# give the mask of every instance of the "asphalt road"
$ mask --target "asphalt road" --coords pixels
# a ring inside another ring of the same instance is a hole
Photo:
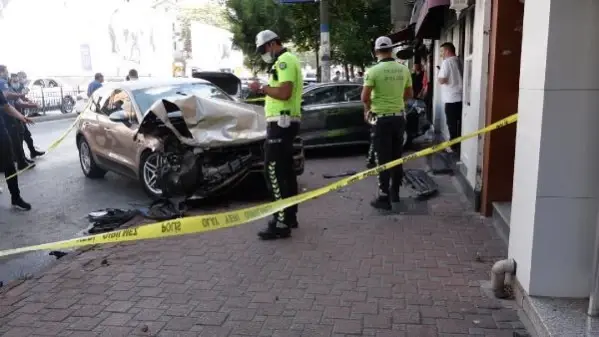
[[[148,202],[141,188],[135,181],[112,174],[108,174],[105,179],[94,181],[85,178],[81,172],[73,132],[55,150],[36,160],[37,166],[19,176],[22,197],[33,205],[31,212],[21,212],[13,210],[10,205],[10,196],[4,182],[0,183],[4,191],[0,196],[0,250],[71,238],[82,233],[89,225],[85,217],[89,212],[104,208],[132,208]],[[24,277],[34,272],[54,258],[46,252],[33,253],[0,259],[0,281],[4,281]],[[74,119],[38,123],[30,128],[37,148],[45,149],[67,129]]]

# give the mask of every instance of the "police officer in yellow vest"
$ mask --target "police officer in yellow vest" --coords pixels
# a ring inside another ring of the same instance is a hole
[[[301,99],[303,87],[303,79],[300,63],[297,57],[282,46],[281,40],[278,35],[269,30],[265,30],[256,35],[256,43],[257,51],[265,62],[270,65],[268,85],[262,86],[255,82],[249,85],[250,90],[265,95],[265,112],[267,124],[267,137],[265,145],[265,170],[267,184],[275,200],[291,197],[298,193],[298,185],[293,160],[293,141],[298,134],[301,117]],[[291,228],[297,228],[297,206],[293,206],[275,214],[265,230],[258,233],[259,237],[266,240],[289,237],[291,233]]]
[[[406,126],[405,111],[405,100],[412,98],[413,94],[411,76],[411,72],[406,66],[395,61],[392,55],[393,45],[390,38],[385,36],[377,38],[375,42],[375,53],[379,62],[367,71],[365,78],[361,98],[365,108],[365,119],[373,125],[373,139],[375,154],[375,160],[377,165],[385,164],[401,157],[403,149],[403,134]],[[379,196],[371,202],[371,206],[379,209],[399,211],[399,191],[403,174],[401,165],[379,173]]]

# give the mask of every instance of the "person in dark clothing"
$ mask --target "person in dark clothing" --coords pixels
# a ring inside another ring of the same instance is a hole
[[[35,167],[35,164],[25,156],[22,144],[23,144],[24,128],[22,122],[14,118],[4,114],[4,123],[10,137],[12,146],[13,158],[16,162],[19,170],[25,169],[29,166]],[[0,85],[3,87],[1,89],[4,93],[19,94],[18,85],[18,78],[16,74],[11,74],[8,84],[3,81]],[[17,102],[23,98],[21,98],[14,100],[7,100],[13,107],[17,107]]]
[[[424,73],[422,70],[422,65],[418,63],[415,63],[413,68],[412,77],[412,88],[413,86],[414,97],[420,97],[422,92],[423,87]]]
[[[30,153],[30,158],[34,159],[37,157],[43,156],[46,152],[36,149],[32,136],[27,124],[23,124],[23,139],[27,146]],[[28,91],[26,85],[28,81],[25,72],[21,71],[17,75],[18,79],[18,83],[14,84],[11,84],[15,92],[26,95]],[[17,105],[15,107],[21,114],[25,115],[25,109],[40,108],[36,103],[32,102],[24,96],[21,100],[17,101]]]
[[[0,118],[0,170],[4,171],[7,185],[11,195],[11,202],[14,207],[23,210],[31,210],[31,205],[23,200],[20,194],[18,183],[18,176],[15,175],[17,171],[16,170],[12,153],[11,140],[5,125],[4,122],[4,118]],[[32,124],[31,120],[21,114],[12,106],[8,102],[2,91],[0,89],[0,114],[16,119],[26,124]]]
[[[365,78],[361,99],[364,105],[364,119],[373,125],[374,136],[373,138],[375,159],[377,165],[386,164],[401,157],[403,149],[403,134],[406,125],[405,114],[405,100],[412,98],[413,94],[411,76],[409,68],[395,61],[392,56],[393,44],[390,38],[381,35],[375,42],[375,53],[379,62],[367,71]],[[372,207],[379,209],[399,211],[400,201],[399,195],[403,172],[401,164],[379,173],[378,196],[370,203]]]
[[[128,76],[127,76],[129,81],[133,81],[138,80],[138,74],[137,70],[133,69],[132,69],[128,72]]]
[[[94,81],[90,82],[88,86],[87,92],[87,96],[91,98],[92,95],[94,91],[102,87],[102,83],[104,82],[104,78],[102,74],[100,73],[96,73],[94,77]]]

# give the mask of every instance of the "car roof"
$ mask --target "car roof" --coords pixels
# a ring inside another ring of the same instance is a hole
[[[210,83],[209,81],[193,78],[179,77],[177,78],[149,78],[141,79],[133,81],[113,82],[105,83],[104,86],[111,88],[115,88],[129,90],[137,90],[170,85],[176,85],[194,83]]]
[[[315,83],[310,85],[309,88],[313,89],[316,88],[324,87],[329,86],[362,86],[362,84],[351,82],[328,82],[326,83]]]

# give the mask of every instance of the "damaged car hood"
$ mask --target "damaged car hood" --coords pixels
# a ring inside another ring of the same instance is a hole
[[[191,95],[164,98],[155,102],[146,113],[140,125],[142,130],[146,120],[156,117],[172,131],[183,144],[200,147],[214,147],[245,144],[265,139],[266,135],[266,122],[263,107],[232,101],[217,99],[202,98]],[[174,117],[183,118],[192,138],[182,135],[172,123]]]

